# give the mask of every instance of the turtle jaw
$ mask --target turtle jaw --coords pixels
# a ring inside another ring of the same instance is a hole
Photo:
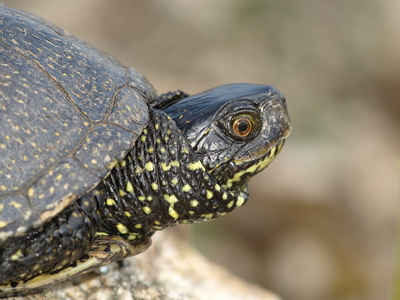
[[[285,142],[285,138],[281,138],[272,146],[264,150],[263,154],[260,154],[256,157],[253,156],[250,160],[233,160],[227,165],[222,173],[229,175],[224,178],[220,178],[221,184],[223,181],[223,186],[229,189],[234,189],[241,190],[247,184],[251,177],[252,177],[267,167],[277,156],[280,152]]]

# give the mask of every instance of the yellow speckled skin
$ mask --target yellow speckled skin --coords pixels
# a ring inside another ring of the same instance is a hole
[[[249,194],[247,184],[250,178],[268,166],[280,151],[291,129],[285,99],[279,91],[268,85],[246,84],[225,85],[191,96],[179,91],[158,96],[154,89],[144,76],[133,69],[124,68],[118,61],[44,20],[0,4],[0,120],[4,121],[0,136],[0,294],[34,288],[86,272],[119,259],[145,251],[151,244],[150,238],[155,231],[179,224],[186,224],[214,219],[246,203]]]

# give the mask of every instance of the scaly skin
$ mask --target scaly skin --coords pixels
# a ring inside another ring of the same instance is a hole
[[[174,121],[160,111],[154,110],[152,114],[151,123],[143,133],[128,156],[116,166],[108,177],[93,191],[80,199],[41,228],[33,231],[28,235],[15,241],[3,250],[0,257],[0,282],[5,283],[21,281],[45,272],[61,269],[71,264],[88,252],[96,238],[101,239],[105,236],[119,236],[126,240],[131,241],[151,235],[155,231],[181,223],[187,224],[199,221],[210,220],[230,211],[246,202],[248,193],[247,187],[237,191],[226,191],[205,169],[188,143],[187,139],[176,127]]]

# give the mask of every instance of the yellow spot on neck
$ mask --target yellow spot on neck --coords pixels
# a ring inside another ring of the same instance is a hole
[[[177,218],[178,220],[179,215],[174,209],[171,205],[169,208],[169,214],[172,218],[176,220]]]
[[[171,162],[171,165],[177,167],[181,166],[180,165],[179,161],[175,160]]]
[[[114,199],[109,198],[106,200],[106,204],[109,206],[115,205],[115,203]]]
[[[145,165],[146,170],[150,172],[154,171],[154,164],[151,162],[147,162]]]
[[[209,190],[207,190],[206,195],[206,197],[207,199],[211,199],[213,196],[213,192]]]
[[[173,204],[177,202],[178,202],[178,200],[175,195],[170,195],[166,194],[163,196],[166,201],[171,204]]]
[[[129,180],[126,184],[126,191],[129,193],[133,193],[134,190],[132,185],[130,181]]]
[[[127,234],[129,232],[126,226],[121,223],[118,223],[116,226],[118,230],[121,234]]]
[[[214,215],[213,213],[208,213],[210,214],[201,214],[201,218],[202,217],[205,219],[212,219]]]
[[[162,161],[161,166],[163,170],[164,172],[165,170],[165,172],[170,170],[171,168],[171,164],[169,164],[167,165],[164,161],[163,163]]]
[[[184,192],[188,192],[192,189],[190,185],[189,184],[185,184],[182,188],[182,189]]]
[[[236,206],[238,207],[243,205],[245,201],[244,197],[240,196],[238,196],[237,199]]]

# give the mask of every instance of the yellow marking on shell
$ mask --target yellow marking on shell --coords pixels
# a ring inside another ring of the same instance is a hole
[[[173,179],[172,177],[171,183],[176,186],[177,184],[178,186],[179,182],[178,178],[174,177]]]
[[[21,208],[22,205],[20,203],[13,201],[12,200],[9,204],[13,206],[17,209]]]
[[[0,228],[2,228],[6,226],[7,226],[8,222],[4,221],[0,221]]]
[[[147,198],[147,201],[152,201],[153,199],[153,197],[151,196],[147,196],[146,200]]]
[[[226,192],[225,191],[222,195],[222,199],[224,200],[227,200],[228,196]]]
[[[151,162],[147,162],[145,165],[146,170],[150,172],[154,171],[154,164]]]
[[[237,199],[236,206],[239,207],[243,205],[245,201],[244,197],[240,196],[238,196]]]
[[[145,201],[146,200],[145,196],[139,196],[138,199],[140,201]]]
[[[227,208],[231,208],[233,206],[234,202],[233,200],[231,201],[227,204]]]
[[[51,196],[54,192],[55,190],[55,189],[54,185],[53,187],[52,185],[49,190]]]
[[[153,153],[154,152],[154,148],[152,147],[151,146],[148,150],[149,154]]]
[[[140,224],[136,224],[134,227],[137,229],[141,229],[142,228],[142,224],[138,223]]]
[[[133,193],[134,189],[130,181],[129,180],[126,184],[126,188],[125,188],[128,193]]]
[[[169,214],[172,218],[176,220],[176,218],[177,220],[179,216],[178,211],[177,213],[171,205],[169,208]]]
[[[206,193],[206,197],[207,199],[211,199],[213,196],[213,192],[209,190],[207,190]]]
[[[145,214],[150,214],[151,212],[151,208],[147,206],[143,207],[143,210]]]
[[[182,191],[187,192],[188,192],[192,189],[190,185],[189,184],[185,184],[182,188]]]
[[[171,168],[171,164],[166,165],[168,164],[165,163],[163,162],[162,161],[161,166],[163,170],[164,172],[165,170],[165,172],[170,170]]]
[[[158,189],[158,184],[154,182],[150,184],[152,185],[151,186],[154,191],[157,191]]]
[[[124,215],[129,218],[129,217],[133,216],[127,211],[124,211]]]
[[[29,188],[28,191],[28,196],[31,197],[32,197],[34,193],[34,189],[33,188]]]
[[[215,190],[219,192],[221,189],[220,185],[219,184],[215,184]]]
[[[196,213],[193,211],[189,211],[190,216],[191,215],[194,215]]]
[[[59,174],[56,178],[57,180],[61,180],[62,178],[62,174]]]
[[[189,169],[192,171],[196,171],[194,170],[200,169],[204,171],[205,169],[203,165],[202,165],[200,161],[196,161],[198,162],[192,163],[189,164]]]
[[[119,189],[119,194],[122,198],[125,194],[125,192],[121,189]]]
[[[114,200],[115,199],[109,198],[106,199],[106,203],[108,206],[112,206],[116,204]]]
[[[190,203],[191,207],[197,207],[199,203],[198,200],[191,200]]]
[[[116,226],[118,230],[121,234],[127,234],[129,232],[127,228],[124,224],[120,223],[119,222]]]

